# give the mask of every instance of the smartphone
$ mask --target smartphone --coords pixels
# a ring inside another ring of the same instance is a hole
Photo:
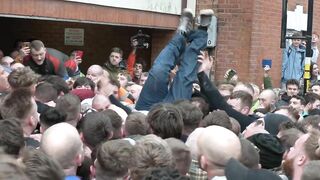
[[[76,56],[80,57],[82,59],[84,52],[79,50],[77,51],[76,52]]]
[[[22,48],[26,47],[30,47],[30,42],[23,42],[22,44]]]

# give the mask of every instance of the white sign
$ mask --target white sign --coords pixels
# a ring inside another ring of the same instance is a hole
[[[150,11],[163,13],[180,15],[181,13],[182,0],[66,0],[64,1],[69,1],[83,3],[92,4],[97,5],[114,7],[131,9],[147,11]],[[190,1],[194,3],[194,1],[192,0]]]
[[[64,37],[64,43],[65,45],[82,46],[84,45],[84,29],[78,28],[65,28]]]
[[[295,10],[293,11],[288,11],[287,14],[287,29],[293,29],[299,31],[306,31],[307,29],[307,21],[308,15],[303,13],[303,6],[299,5],[297,5]]]

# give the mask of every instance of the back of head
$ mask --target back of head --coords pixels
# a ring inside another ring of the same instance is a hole
[[[182,133],[183,125],[183,120],[181,114],[177,108],[174,105],[170,104],[159,104],[155,106],[154,106],[149,112],[146,119],[152,131],[152,133],[160,137],[166,139],[164,138],[174,137],[180,139]]]
[[[277,135],[279,131],[279,127],[281,123],[286,122],[292,121],[287,116],[279,114],[269,113],[264,117],[265,126],[265,130],[269,132],[270,134]]]
[[[23,167],[18,163],[16,159],[14,159],[10,156],[1,152],[0,155],[0,179],[7,180],[29,180],[29,179],[26,175],[23,170]]]
[[[227,129],[232,130],[232,124],[228,115],[225,111],[221,110],[217,110],[210,113],[206,116],[204,118],[200,123],[201,127],[207,127],[213,125],[215,125],[223,127]]]
[[[201,162],[201,164],[204,163],[211,165],[215,165],[217,167],[224,167],[229,159],[233,157],[234,158],[239,159],[240,157],[241,147],[239,138],[231,131],[223,127],[213,125],[213,126],[206,127],[200,135],[198,139],[198,141],[199,155],[205,157],[206,161],[207,162]],[[219,148],[214,148],[217,147]]]
[[[15,117],[21,120],[25,120],[30,114],[34,105],[33,106],[32,95],[30,89],[21,88],[14,91],[13,91],[4,98],[1,105],[0,111],[3,118],[8,118]]]
[[[135,135],[147,135],[148,133],[148,125],[146,121],[146,115],[140,112],[134,112],[130,114],[129,114],[125,122],[124,129],[126,136]]]
[[[309,131],[309,136],[305,143],[304,148],[305,151],[309,160],[320,160],[320,140],[319,142],[320,136],[320,131],[315,129],[310,132]]]
[[[143,179],[144,180],[157,180],[161,179],[170,180],[189,180],[191,179],[187,176],[184,176],[180,174],[179,173],[177,170],[169,167],[162,167],[158,168],[154,168],[149,171]]]
[[[50,75],[46,77],[45,77],[44,81],[53,84],[53,85],[57,90],[59,95],[60,94],[65,94],[69,93],[70,90],[68,85],[65,81],[65,80],[60,77],[56,75]]]
[[[80,128],[83,135],[84,142],[92,149],[93,149],[98,145],[106,141],[111,138],[112,138],[113,134],[113,129],[112,125],[111,120],[108,116],[106,116],[101,112],[91,112],[81,119],[81,126]]]
[[[225,174],[227,179],[230,180],[281,180],[282,178],[278,175],[271,171],[264,169],[250,169],[246,167],[238,161],[232,158],[233,159],[230,159],[225,169]]]
[[[40,148],[43,152],[57,161],[61,165],[63,169],[68,169],[72,167],[75,167],[81,164],[80,160],[83,152],[83,146],[79,135],[75,127],[67,123],[60,123],[52,126],[46,130],[43,134],[41,139]]]
[[[171,150],[167,143],[162,139],[161,138],[154,135],[147,135],[138,140],[137,143],[134,148],[135,148],[133,155],[134,159],[135,166],[133,166],[130,170],[132,179],[135,180],[141,180],[148,171],[149,170],[156,167],[173,167],[174,161],[173,163],[173,158]]]
[[[45,82],[38,84],[36,87],[35,95],[36,99],[43,103],[46,103],[51,101],[55,101],[58,97],[58,92],[52,84]]]
[[[309,110],[309,113],[307,114],[312,115],[320,115],[320,109],[313,109]]]
[[[10,118],[6,119],[0,120],[0,146],[3,150],[5,153],[18,157],[21,149],[24,147],[24,140],[23,131],[20,122],[20,120],[15,118]]]
[[[229,117],[230,121],[232,125],[232,131],[237,135],[239,135],[241,132],[241,128],[240,124],[235,118],[231,117]]]
[[[62,168],[57,161],[54,160],[50,157],[42,152],[42,151],[34,149],[27,149],[24,153],[23,158],[23,162],[25,166],[25,171],[28,177],[33,180],[41,180],[48,179],[63,180],[65,175]]]
[[[226,91],[230,93],[228,94],[232,94],[234,87],[232,84],[228,83],[222,83],[218,85],[218,90],[221,91]]]
[[[296,141],[299,137],[303,135],[303,133],[297,129],[295,128],[290,128],[292,129],[288,129],[281,132],[281,136],[279,138],[280,142],[287,152],[288,151],[289,151],[291,147],[293,147]]]
[[[302,122],[299,123],[307,130],[311,130],[312,128],[320,130],[320,116],[318,115],[312,115],[310,116],[309,116],[305,118],[304,119]]]
[[[188,173],[191,162],[191,154],[188,146],[186,145],[180,140],[173,138],[167,138],[169,139],[165,139],[171,149],[175,162],[175,169],[177,169],[178,170],[180,174],[185,175]]]
[[[60,122],[65,122],[66,116],[66,114],[62,112],[57,110],[57,109],[52,107],[48,107],[42,114],[41,112],[40,119],[40,124],[42,129],[44,130],[50,127],[55,124],[62,123]]]
[[[275,136],[270,134],[259,133],[249,137],[247,139],[253,143],[253,144],[259,148],[260,162],[262,168],[269,169],[275,168],[280,166],[282,161],[282,157],[284,152],[284,149],[280,143],[279,139]]]
[[[313,104],[316,100],[320,100],[320,96],[317,94],[311,92],[307,92],[304,96],[304,98],[306,102],[306,104],[310,103]]]
[[[241,147],[241,157],[239,161],[244,165],[250,169],[259,169],[259,161],[260,159],[257,147],[254,146],[251,142],[246,139],[240,139]]]
[[[30,67],[22,67],[24,68],[19,68],[14,70],[10,73],[8,77],[8,81],[10,85],[13,89],[22,88],[28,88],[32,86],[32,85],[36,85],[36,84],[38,81],[40,76],[33,71]]]
[[[189,134],[190,133],[199,126],[199,123],[203,116],[203,114],[200,109],[196,105],[192,104],[188,101],[181,101],[175,104],[179,109],[182,115],[184,125],[184,129],[185,133]]]
[[[304,168],[301,180],[316,180],[320,179],[320,175],[319,171],[320,167],[320,160],[313,160],[315,161],[310,161],[309,164],[308,162]]]
[[[108,109],[101,112],[106,116],[110,118],[113,129],[113,134],[112,139],[119,139],[123,137],[122,129],[122,125],[123,123],[122,119],[114,110]]]
[[[199,107],[203,114],[203,116],[207,115],[209,112],[209,106],[205,99],[201,97],[192,97],[191,99],[191,103],[197,105],[195,106]]]
[[[240,99],[241,103],[242,108],[243,107],[247,106],[247,107],[251,108],[253,100],[253,96],[248,93],[248,92],[241,90],[237,91],[234,91],[230,97],[230,99]]]
[[[66,94],[57,99],[56,104],[56,110],[64,112],[67,116],[65,121],[75,126],[78,122],[79,121],[81,105],[80,100],[76,95],[70,94]]]
[[[79,88],[90,87],[93,92],[95,88],[95,83],[90,79],[86,77],[80,77],[76,79],[73,85],[73,87],[74,89]]]
[[[133,158],[132,154],[134,150],[134,148],[128,141],[124,140],[112,140],[102,144],[98,149],[97,152],[97,160],[95,164],[96,166],[96,178],[97,180],[101,180],[111,178],[123,178],[126,174],[127,176],[128,172],[129,168],[134,165],[133,164],[131,159]]]
[[[253,97],[254,93],[254,90],[251,84],[250,83],[246,83],[240,82],[238,83],[236,83],[238,84],[234,87],[233,92],[239,91],[243,91],[248,93],[249,94]]]

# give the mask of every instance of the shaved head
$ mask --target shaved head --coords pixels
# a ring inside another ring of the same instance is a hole
[[[108,108],[108,105],[109,107],[111,103],[108,97],[105,96],[100,94],[97,94],[93,99],[92,104],[92,108],[98,111],[102,111]]]
[[[267,89],[263,90],[259,96],[259,108],[270,108],[268,107],[272,104],[275,104],[276,100],[276,95],[274,91],[270,89]]]
[[[63,168],[66,169],[80,165],[77,161],[77,159],[81,159],[82,153],[82,142],[76,128],[71,125],[67,123],[59,123],[54,125],[47,129],[43,135],[41,140],[40,149],[46,154],[50,156],[54,159],[58,161]]]
[[[240,159],[241,150],[241,146],[239,138],[231,131],[225,128],[218,126],[209,126],[203,130],[199,136],[197,143],[198,143],[200,162],[200,166],[208,172],[208,178],[218,175],[224,175],[222,171],[230,158]],[[220,174],[217,172],[220,171]]]
[[[103,68],[99,65],[92,65],[88,68],[87,72],[86,77],[90,79],[94,82],[97,83],[104,74]]]
[[[276,95],[274,91],[270,89],[266,89],[262,91],[260,95],[260,96],[264,96],[270,99],[275,101],[276,99]]]

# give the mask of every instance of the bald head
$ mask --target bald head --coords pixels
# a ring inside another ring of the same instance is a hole
[[[262,91],[260,95],[264,95],[271,99],[275,100],[276,99],[276,95],[274,91],[270,89],[266,89]]]
[[[92,104],[92,108],[98,111],[102,111],[106,109],[107,109],[108,105],[109,107],[111,103],[108,97],[105,96],[100,94],[97,94],[93,99]]]
[[[43,152],[59,162],[61,166],[65,169],[69,169],[69,168],[78,166],[81,164],[82,156],[82,142],[76,128],[71,125],[67,123],[59,123],[52,126],[45,131],[42,137],[41,141],[40,148]]]
[[[92,65],[88,68],[87,72],[86,77],[90,79],[94,82],[97,83],[103,75],[104,73],[103,68],[99,65]]]
[[[260,94],[258,100],[259,98],[259,107],[262,108],[269,108],[271,104],[275,104],[276,100],[276,95],[274,91],[270,89],[267,89],[263,90]]]
[[[239,138],[231,131],[225,128],[218,126],[209,126],[203,130],[199,136],[197,143],[198,143],[200,162],[200,166],[207,171],[208,177],[212,177],[217,175],[224,176],[223,171],[225,166],[230,158],[240,159],[241,150],[241,146]]]

